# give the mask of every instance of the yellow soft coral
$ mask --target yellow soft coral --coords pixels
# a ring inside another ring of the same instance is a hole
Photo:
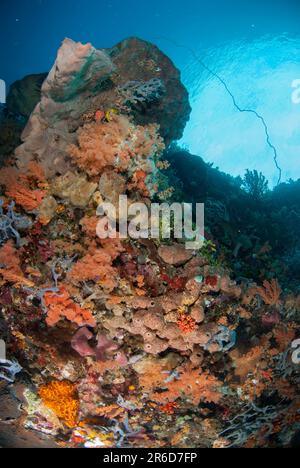
[[[78,421],[79,405],[79,401],[76,390],[75,384],[67,381],[51,381],[51,382],[40,387],[38,393],[44,404],[54,412],[68,427],[72,428],[76,426]]]

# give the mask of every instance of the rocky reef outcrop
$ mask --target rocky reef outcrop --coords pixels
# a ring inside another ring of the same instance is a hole
[[[178,72],[169,59],[154,46],[138,39],[132,38],[121,43],[112,49],[106,50],[99,50],[88,44],[84,46],[67,39],[63,42],[54,65],[41,88],[41,100],[36,106],[22,135],[24,143],[17,149],[18,163],[21,167],[36,156],[43,163],[47,174],[64,173],[68,165],[67,146],[76,141],[75,130],[79,127],[87,113],[92,113],[100,109],[109,109],[118,110],[134,116],[134,122],[142,125],[154,123],[159,125],[162,137],[168,142],[180,138],[189,116],[190,110],[187,93],[180,81]]]
[[[41,94],[41,88],[43,83],[47,76],[47,73],[40,73],[42,74],[29,75],[20,80],[16,81],[11,86],[8,93],[6,105],[9,112],[16,115],[20,115],[28,119],[30,116],[33,110],[40,100]]]

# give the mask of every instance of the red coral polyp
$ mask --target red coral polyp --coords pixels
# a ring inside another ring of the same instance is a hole
[[[162,273],[161,278],[167,284],[170,289],[178,292],[182,292],[185,288],[187,281],[188,280],[184,277],[181,277],[177,276],[173,278],[170,278],[167,274],[163,274]]]
[[[196,326],[196,324],[195,320],[191,317],[185,314],[181,314],[177,322],[177,324],[180,329],[183,333],[190,333],[194,331]]]
[[[217,287],[218,283],[218,277],[216,276],[207,276],[205,280],[205,283],[206,285],[214,288]]]

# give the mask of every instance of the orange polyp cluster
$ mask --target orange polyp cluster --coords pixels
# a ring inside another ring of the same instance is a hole
[[[76,391],[76,386],[70,382],[66,381],[51,381],[51,382],[40,387],[38,393],[44,404],[52,410],[68,427],[72,428],[76,426],[78,421],[79,406],[79,402]]]
[[[72,300],[65,288],[61,287],[59,293],[50,292],[46,292],[44,296],[44,301],[45,305],[48,309],[46,321],[47,325],[51,327],[55,326],[63,317],[70,321],[75,323],[79,326],[90,325],[88,326],[94,327],[96,324],[92,314],[90,310],[81,308],[79,305]]]
[[[160,406],[160,411],[169,415],[175,414],[174,413],[177,408],[178,410],[179,405],[175,402],[169,402],[164,405]]]
[[[190,333],[194,331],[196,326],[196,323],[194,319],[188,315],[184,314],[180,314],[179,318],[178,319],[177,324],[180,329],[183,333]]]
[[[130,183],[129,184],[129,189],[137,189],[145,196],[149,196],[149,191],[146,184],[147,173],[143,170],[137,170],[134,174]]]

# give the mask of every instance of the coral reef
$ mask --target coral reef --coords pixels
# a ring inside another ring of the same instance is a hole
[[[124,239],[115,226],[115,239],[99,237],[99,225],[108,226],[108,215],[99,215],[97,207],[108,201],[118,209],[119,195],[126,195],[130,207],[134,201],[149,206],[152,201],[183,200],[188,191],[184,185],[186,173],[183,169],[181,184],[174,171],[176,152],[167,146],[181,135],[190,110],[186,92],[172,63],[153,45],[131,38],[110,50],[100,50],[68,40],[63,43],[54,66],[42,85],[41,98],[32,113],[22,137],[23,142],[0,172],[0,183],[3,190],[0,209],[0,329],[6,336],[8,359],[0,363],[0,379],[10,400],[16,388],[21,404],[9,423],[35,435],[40,446],[51,444],[62,447],[289,447],[300,429],[299,401],[300,367],[293,359],[294,343],[299,337],[299,291],[285,288],[280,277],[268,269],[269,244],[257,242],[252,259],[264,266],[257,275],[249,260],[248,276],[240,274],[247,261],[246,252],[255,241],[241,231],[230,231],[228,201],[206,190],[208,220],[215,223],[206,235],[202,249],[186,250],[184,240],[156,238]],[[257,174],[248,174],[247,181],[257,187],[246,191],[205,166],[209,181],[218,176],[237,205],[251,197],[263,204],[268,194],[264,180]],[[188,157],[179,164],[188,166],[188,177],[201,191],[200,174],[190,168],[203,164]],[[186,202],[195,201],[192,189]]]

